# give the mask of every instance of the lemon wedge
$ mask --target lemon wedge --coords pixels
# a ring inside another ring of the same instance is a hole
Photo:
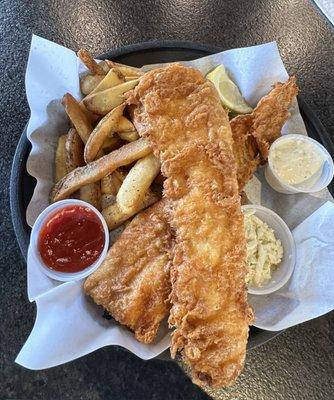
[[[225,65],[220,65],[210,72],[206,76],[215,86],[220,96],[221,102],[229,109],[235,112],[243,114],[252,113],[252,108],[250,107],[242,96],[239,89],[234,82],[230,79],[224,66]]]

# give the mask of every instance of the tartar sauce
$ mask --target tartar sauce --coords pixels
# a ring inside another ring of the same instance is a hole
[[[252,210],[244,212],[245,233],[247,244],[247,261],[248,273],[246,279],[247,286],[248,285],[260,287],[271,279],[273,269],[281,262],[283,255],[283,248],[280,240],[276,239],[274,232],[266,223],[254,215],[255,211]]]
[[[279,142],[272,148],[270,158],[271,156],[271,164],[274,171],[282,181],[290,185],[297,185],[302,183],[314,176],[321,171],[325,160],[322,155],[318,150],[315,145],[301,139],[286,139]]]

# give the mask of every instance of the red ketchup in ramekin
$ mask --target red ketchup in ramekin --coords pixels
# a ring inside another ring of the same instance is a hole
[[[40,230],[38,238],[38,250],[45,265],[50,269],[60,272],[75,273],[84,270],[95,262],[100,256],[104,248],[105,242],[105,231],[100,219],[93,210],[82,205],[68,205],[53,212],[44,222]]]

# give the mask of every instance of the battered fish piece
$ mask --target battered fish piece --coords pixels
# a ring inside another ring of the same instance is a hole
[[[293,100],[298,93],[298,87],[296,83],[296,79],[293,75],[284,83],[277,83],[268,95],[263,97],[251,114],[237,116],[230,121],[234,143],[233,150],[238,166],[238,178],[239,190],[241,191],[245,185],[255,172],[259,164],[265,162],[267,159],[270,146],[281,134],[282,127],[289,117],[289,109]]]
[[[253,112],[254,120],[252,126],[252,134],[256,139],[262,159],[267,160],[270,145],[280,136],[283,125],[290,115],[288,110],[294,97],[298,94],[298,88],[296,84],[296,79],[293,75],[286,83],[278,83],[274,85],[274,89],[260,100],[256,108]]]
[[[111,262],[107,261],[100,267],[104,269],[104,273],[97,272],[86,280],[92,289],[86,289],[88,293],[92,290],[92,297],[97,303],[102,305],[120,322],[128,326],[135,331],[138,340],[148,343],[153,341],[161,321],[167,314],[169,308],[167,300],[171,289],[169,283],[169,262],[171,241],[170,228],[163,214],[162,203],[147,210],[135,219],[115,244],[115,252],[123,255],[124,251],[134,264],[140,263],[140,267],[135,273],[139,273],[140,277],[131,276],[131,265],[126,265],[123,270],[123,261],[115,266],[116,255],[111,255]],[[233,151],[237,164],[237,177],[240,192],[257,168],[261,161],[259,148],[254,135],[254,126],[258,126],[261,120],[263,137],[257,136],[269,145],[279,136],[283,125],[289,115],[288,110],[294,97],[298,90],[294,78],[290,78],[286,83],[275,85],[274,89],[259,102],[260,110],[256,107],[252,114],[238,116],[231,121],[233,140]],[[137,246],[138,242],[142,244],[142,237],[149,252],[151,245],[159,240],[159,236],[165,238],[169,243],[160,248],[158,255],[159,262],[153,267],[159,269],[158,282],[147,273],[153,264],[152,259],[144,256]],[[149,321],[147,326],[154,325],[153,330],[146,336],[140,333],[140,327],[143,321]],[[270,106],[274,106],[281,111],[276,116],[276,124],[272,125],[273,115]],[[120,290],[118,286],[123,284],[125,275],[133,279],[125,284],[128,290]],[[156,218],[162,221],[162,230],[156,228],[151,223]],[[145,302],[155,306],[148,310],[142,305],[143,292],[145,292]],[[162,286],[167,288],[157,294],[155,285],[160,282],[164,282]],[[139,130],[146,130],[138,117],[134,121]],[[163,268],[164,251],[166,256],[166,268]],[[147,287],[145,285],[146,280],[154,285]],[[138,282],[144,285],[137,290]],[[157,317],[154,323],[150,322],[154,320],[153,315]],[[132,116],[136,107],[132,107]],[[266,134],[270,131],[270,137]],[[117,267],[121,264],[121,270]],[[269,107],[264,107],[265,103]]]
[[[179,350],[185,362],[190,366],[193,382],[199,385],[209,385],[215,387],[227,386],[233,383],[243,368],[245,357],[249,326],[253,314],[247,303],[247,293],[245,285],[246,267],[246,245],[237,178],[237,165],[232,151],[233,141],[228,117],[221,106],[216,89],[197,70],[174,64],[167,67],[154,70],[144,75],[128,100],[128,104],[135,104],[134,119],[141,136],[147,136],[155,154],[160,158],[162,165],[162,174],[167,178],[164,183],[164,195],[168,202],[165,208],[171,226],[175,235],[171,273],[172,289],[171,298],[172,306],[169,322],[175,329],[172,335],[171,353],[173,358]]]
[[[151,343],[156,336],[160,323],[168,314],[170,306],[167,300],[171,289],[169,269],[170,265],[170,250],[172,243],[170,228],[167,222],[164,210],[164,201],[160,201],[154,205],[136,216],[125,229],[109,251],[103,264],[91,275],[86,280],[84,286],[85,293],[92,297],[95,303],[102,306],[118,321],[133,330],[137,339],[144,343]]]
[[[241,115],[232,119],[230,122],[233,139],[233,151],[237,164],[237,175],[239,190],[241,192],[245,185],[252,177],[260,163],[260,158],[257,143],[251,133],[251,129],[253,121],[253,114],[248,114],[246,115]]]

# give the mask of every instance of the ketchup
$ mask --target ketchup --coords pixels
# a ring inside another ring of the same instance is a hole
[[[38,248],[41,256],[46,266],[53,270],[71,273],[81,271],[94,263],[99,257],[104,247],[105,237],[103,226],[99,218],[90,208],[79,205],[74,205],[62,208],[51,215],[44,223],[40,232],[38,240]]]

